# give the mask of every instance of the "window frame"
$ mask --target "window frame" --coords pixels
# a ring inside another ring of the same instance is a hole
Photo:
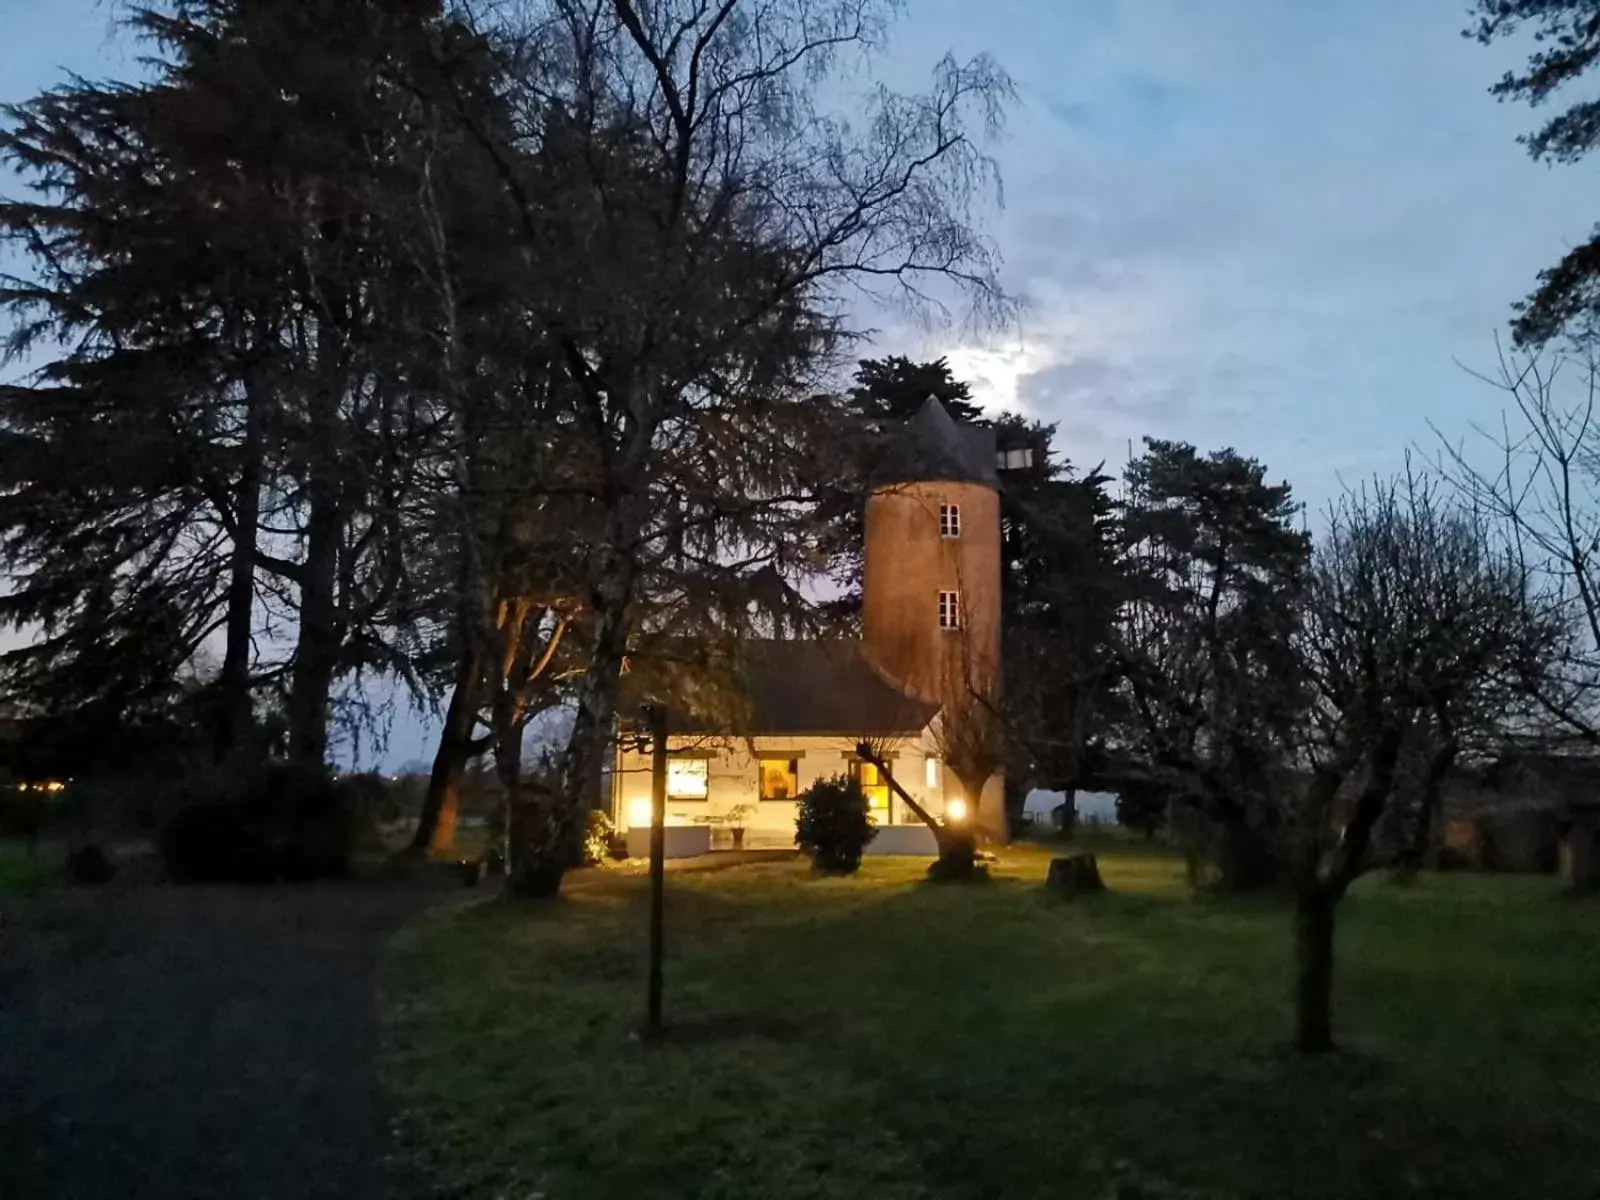
[[[670,801],[690,803],[703,803],[709,800],[710,761],[708,757],[684,755],[669,757],[667,767],[666,798]],[[680,779],[687,775],[693,776],[697,772],[683,769],[697,764],[699,768],[698,777],[703,782],[703,790],[697,794],[687,794],[674,791],[674,767],[680,768],[677,775]]]
[[[781,753],[758,754],[756,761],[758,770],[757,793],[758,803],[793,803],[797,801],[799,793],[799,756]],[[766,763],[784,763],[792,784],[791,794],[786,797],[766,796]]]
[[[962,628],[961,594],[959,590],[940,589],[938,593],[938,606],[937,611],[939,628],[946,632],[956,632]]]
[[[961,508],[959,504],[953,503],[940,503],[939,508],[939,531],[941,539],[948,540],[958,540],[962,537]]]
[[[869,804],[869,820],[873,813],[882,813],[884,818],[883,824],[893,825],[896,799],[882,772],[876,764],[852,754],[847,761],[847,775],[858,784]],[[874,773],[878,782],[870,784],[866,783],[864,777],[868,769]],[[880,793],[884,803],[876,806],[872,805],[872,798]]]

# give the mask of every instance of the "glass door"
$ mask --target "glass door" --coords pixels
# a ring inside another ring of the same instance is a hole
[[[868,802],[869,814],[876,825],[887,825],[891,823],[890,789],[876,765],[862,761],[853,761],[852,772]]]

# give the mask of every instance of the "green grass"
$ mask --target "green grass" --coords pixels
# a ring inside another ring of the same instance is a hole
[[[870,860],[854,879],[815,879],[797,862],[670,874],[666,1007],[680,1035],[662,1044],[640,1044],[646,900],[644,879],[601,870],[575,877],[566,899],[544,910],[490,905],[436,913],[400,935],[388,965],[387,1071],[408,1141],[456,1194],[588,1197],[1310,1197],[1595,1197],[1600,1173],[1600,907],[1559,899],[1552,879],[1430,876],[1411,888],[1368,879],[1341,910],[1336,1018],[1345,1052],[1310,1061],[1286,1053],[1289,921],[1280,905],[1190,899],[1178,863],[1123,847],[1101,859],[1111,895],[1067,904],[1042,892],[1048,853],[1013,848],[989,886],[942,888],[919,883],[921,863]]]
[[[0,896],[30,895],[40,891],[52,882],[52,875],[42,858],[29,853],[26,847],[16,843],[0,842]]]

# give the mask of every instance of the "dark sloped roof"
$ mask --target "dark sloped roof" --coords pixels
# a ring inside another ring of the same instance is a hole
[[[675,732],[704,733],[716,732],[737,735],[818,735],[863,736],[916,733],[926,727],[938,711],[938,706],[909,697],[895,688],[870,665],[859,641],[844,639],[808,639],[750,641],[740,664],[745,702],[743,715],[731,723],[681,717],[675,718]]]
[[[992,429],[957,422],[935,396],[930,395],[905,427],[906,437],[895,440],[891,451],[895,461],[885,465],[884,482],[893,483],[942,480],[973,482],[997,486],[995,437]]]

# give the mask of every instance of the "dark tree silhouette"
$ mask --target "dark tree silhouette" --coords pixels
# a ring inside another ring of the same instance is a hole
[[[1533,107],[1542,106],[1566,85],[1586,75],[1600,57],[1600,17],[1592,0],[1475,0],[1476,21],[1463,33],[1487,45],[1531,29],[1536,45],[1522,71],[1509,71],[1490,90],[1499,100],[1521,100]],[[1569,251],[1557,264],[1541,272],[1537,289],[1518,308],[1512,329],[1519,345],[1541,345],[1562,332],[1593,331],[1600,313],[1600,233],[1599,229],[1589,240]],[[1520,140],[1534,158],[1553,163],[1573,163],[1588,154],[1600,140],[1600,101],[1585,99],[1570,104]]]
[[[1298,511],[1287,484],[1267,484],[1264,466],[1229,449],[1202,456],[1187,444],[1146,439],[1146,450],[1124,472],[1125,494],[1118,505],[1119,547],[1127,591],[1114,632],[1119,695],[1126,708],[1128,749],[1153,781],[1197,813],[1217,834],[1216,856],[1223,887],[1249,890],[1274,882],[1279,873],[1277,773],[1287,760],[1293,731],[1301,711],[1300,670],[1293,643],[1310,541],[1293,523]]]

